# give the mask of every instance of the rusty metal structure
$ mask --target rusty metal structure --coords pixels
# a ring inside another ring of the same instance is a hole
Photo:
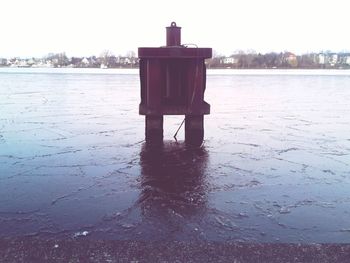
[[[141,102],[139,106],[139,111],[140,115],[145,115],[145,127],[146,141],[163,140],[163,115],[185,115],[185,142],[192,145],[202,145],[204,134],[204,115],[210,114],[210,105],[204,101],[204,94],[206,83],[206,72],[205,59],[212,57],[212,48],[207,48],[187,47],[181,44],[181,27],[178,27],[174,21],[170,26],[166,28],[166,46],[158,47],[139,47],[138,52],[140,64]]]

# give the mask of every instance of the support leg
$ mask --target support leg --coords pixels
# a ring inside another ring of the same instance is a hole
[[[146,130],[145,128],[146,141],[149,142],[162,142],[163,138],[163,115],[155,116],[151,115],[147,116],[146,114],[145,118],[146,126],[145,124]]]
[[[199,146],[202,144],[204,136],[204,116],[202,115],[186,115],[185,120],[185,138],[186,144],[193,146]]]

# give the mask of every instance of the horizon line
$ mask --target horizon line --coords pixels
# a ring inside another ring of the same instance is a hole
[[[277,54],[289,52],[297,56],[303,55],[314,54],[344,54],[349,53],[350,55],[350,50],[346,49],[339,51],[334,51],[329,49],[317,51],[294,52],[290,50],[276,51],[259,52],[253,49],[248,49],[244,50],[242,49],[238,49],[234,52],[229,55],[225,53],[221,53],[213,49],[213,54],[212,58],[217,57],[229,57],[234,55],[247,54],[268,54],[275,53]],[[111,56],[120,57],[133,57],[126,54],[120,54],[116,55],[113,51],[106,49],[101,51],[99,55],[94,54],[86,55],[70,55],[68,56],[66,51],[56,52],[48,52],[43,55],[38,56],[26,55],[25,56],[17,55],[6,56],[0,55],[0,59],[11,59],[18,58],[23,59],[40,58],[44,58],[50,55],[64,54],[68,57],[72,58],[75,57],[79,58],[84,57],[101,57],[101,53],[107,51],[111,52]],[[125,53],[133,52],[135,53],[135,57],[137,57],[137,51],[131,50]],[[244,53],[238,53],[242,51]],[[214,57],[214,52],[216,54]]]

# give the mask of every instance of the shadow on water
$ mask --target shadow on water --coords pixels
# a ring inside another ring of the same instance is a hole
[[[191,221],[198,222],[198,218],[205,214],[207,209],[207,197],[206,168],[208,160],[208,153],[204,147],[198,148],[192,148],[188,147],[183,143],[165,142],[160,145],[155,145],[143,144],[140,154],[141,176],[141,191],[138,203],[143,220],[149,221],[158,226],[158,231],[163,232],[176,232],[176,236],[181,236],[187,232],[186,228]]]

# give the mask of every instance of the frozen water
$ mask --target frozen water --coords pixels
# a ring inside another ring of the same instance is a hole
[[[129,239],[136,240],[226,240],[272,242],[350,242],[350,132],[350,71],[283,71],[279,70],[237,71],[208,71],[206,99],[211,105],[211,115],[205,117],[205,142],[200,149],[187,149],[182,141],[183,131],[179,132],[177,144],[172,137],[183,117],[165,117],[165,143],[160,147],[150,147],[144,144],[144,117],[138,115],[139,83],[138,70],[18,69],[0,69],[0,237],[35,235],[40,236],[71,237],[78,233],[88,233],[87,238]]]

